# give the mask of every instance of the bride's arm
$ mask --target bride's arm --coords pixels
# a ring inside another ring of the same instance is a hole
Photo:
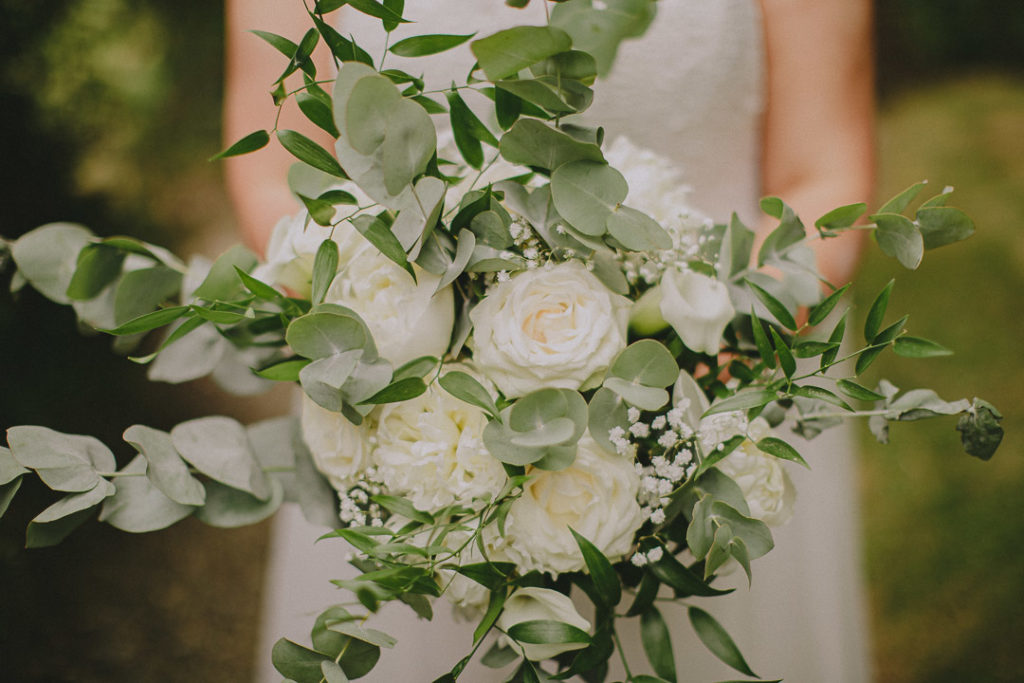
[[[312,25],[300,2],[275,0],[229,0],[226,4],[226,48],[224,126],[224,138],[227,145],[256,130],[273,127],[276,110],[269,92],[274,81],[284,69],[287,60],[248,30],[265,28],[297,42]],[[276,221],[283,215],[296,212],[300,207],[288,189],[285,178],[294,158],[273,140],[268,146],[255,153],[225,160],[226,183],[242,238],[252,247],[263,252]],[[297,129],[312,137],[318,137],[290,99],[279,121],[279,129]]]
[[[767,104],[764,125],[763,168],[763,194],[783,197],[810,224],[823,213],[838,206],[861,201],[870,202],[874,178],[874,97],[871,0],[761,0],[765,23],[767,62]],[[853,230],[839,238],[816,243],[819,265],[825,277],[835,284],[846,284],[854,272],[864,233]]]

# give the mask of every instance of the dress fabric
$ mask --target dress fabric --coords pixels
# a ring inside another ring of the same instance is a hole
[[[761,16],[757,0],[659,0],[656,18],[644,38],[623,42],[611,74],[598,87],[586,120],[605,127],[608,141],[619,135],[677,161],[691,190],[691,206],[720,221],[735,211],[750,225],[757,224],[760,181],[760,122],[763,108],[764,58]],[[783,678],[789,683],[866,683],[870,678],[865,609],[860,562],[853,436],[844,428],[836,428],[799,448],[814,469],[789,468],[799,496],[793,521],[774,532],[776,549],[753,564],[753,587],[748,591],[742,571],[727,578],[737,589],[733,595],[699,602],[727,628],[755,672],[767,678]],[[296,509],[284,509],[275,517],[266,584],[257,682],[280,681],[267,656],[274,641],[283,636],[307,644],[315,615],[331,602],[348,599],[328,582],[352,574],[344,559],[349,549],[339,539],[312,543],[324,530],[311,527]],[[433,681],[470,650],[473,624],[454,622],[445,603],[438,601],[433,622],[418,622],[405,605],[392,605],[370,623],[398,638],[399,643],[364,680],[374,682]],[[421,33],[486,33],[516,24],[544,22],[543,6],[537,1],[524,10],[510,9],[500,0],[412,0],[405,13],[417,23],[398,28],[390,40]],[[736,673],[709,653],[693,634],[684,609],[665,607],[662,612],[671,626],[679,681],[699,683],[737,678]],[[388,57],[387,66],[425,75],[428,88],[446,87],[452,80],[463,82],[474,60],[464,47],[425,61]],[[377,59],[384,52],[378,21],[344,8],[339,26]],[[624,623],[625,648],[634,673],[648,670],[637,627]],[[508,672],[497,673],[473,662],[460,679],[472,683],[502,681]],[[611,675],[623,676],[615,656]]]

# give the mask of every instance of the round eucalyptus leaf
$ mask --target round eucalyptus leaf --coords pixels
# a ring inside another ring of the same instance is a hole
[[[616,377],[609,377],[604,382],[604,386],[618,394],[628,403],[644,410],[654,411],[663,407],[669,400],[669,393],[664,389],[655,387],[645,386],[636,382],[632,382]]]
[[[99,520],[123,531],[134,533],[150,532],[165,528],[190,515],[195,510],[195,506],[183,505],[172,500],[159,490],[146,475],[147,469],[147,459],[139,453],[127,466],[118,471],[124,476],[118,477],[115,485],[116,492],[105,500],[99,516]]]
[[[607,217],[606,224],[607,230],[613,238],[626,248],[635,251],[648,251],[672,249],[672,240],[668,233],[655,221],[644,213],[626,206],[620,206]]]
[[[419,104],[401,98],[391,109],[386,120],[386,132],[382,148],[382,163],[385,186],[390,194],[397,195],[410,185],[414,178],[425,170],[436,149],[436,132],[430,117]]]
[[[612,376],[651,387],[666,387],[675,382],[680,372],[678,365],[672,353],[660,342],[650,339],[642,339],[630,345],[617,356],[608,372]]]
[[[170,499],[180,504],[193,506],[202,505],[205,500],[205,493],[201,482],[191,475],[186,464],[174,448],[171,436],[165,432],[141,425],[134,425],[125,430],[123,436],[124,440],[135,448],[149,462],[145,473],[154,486]]]
[[[113,472],[116,468],[116,461],[110,450],[98,440],[89,436],[63,434],[44,427],[34,426],[15,426],[7,431],[8,446],[15,459],[22,466],[35,471],[42,481],[53,490],[76,492],[88,491],[95,488],[100,480],[98,472]]]
[[[19,271],[35,289],[54,302],[64,304],[71,303],[67,291],[78,265],[78,254],[92,239],[93,233],[83,226],[66,223],[51,223],[35,229],[21,236],[11,247],[11,253]]]
[[[612,429],[618,427],[624,430],[629,429],[628,408],[623,399],[612,390],[602,387],[595,392],[589,404],[588,419],[588,426],[591,437],[606,451],[613,454],[617,453],[615,446],[609,441],[609,434]]]
[[[346,105],[346,125],[345,132],[352,147],[363,154],[370,155],[384,142],[387,117],[392,108],[401,98],[397,88],[387,79],[376,74],[359,79],[353,87]]]
[[[921,230],[911,221],[902,215],[894,214],[878,214],[871,217],[878,226],[875,235],[879,246],[884,253],[895,258],[905,267],[909,269],[915,269],[920,265],[925,247]]]
[[[298,355],[312,359],[321,359],[345,352],[363,348],[366,342],[364,326],[359,320],[343,315],[313,312],[295,319],[289,325],[286,332],[286,341]]]
[[[215,480],[233,488],[250,493],[261,501],[267,500],[272,494],[266,478],[252,452],[244,429],[241,424],[231,418],[220,416],[211,416],[188,421],[175,426],[170,433],[174,447],[183,458],[201,472]]]
[[[195,516],[208,525],[223,528],[233,528],[255,524],[265,519],[275,512],[283,501],[284,490],[280,482],[270,478],[268,486],[268,496],[261,500],[244,491],[211,480],[204,483],[206,491],[206,504],[195,511]]]
[[[561,165],[551,175],[551,194],[555,207],[561,215],[582,233],[598,237],[607,231],[607,222],[610,215],[625,199],[628,193],[628,186],[623,176],[609,165],[589,160],[580,160]]]

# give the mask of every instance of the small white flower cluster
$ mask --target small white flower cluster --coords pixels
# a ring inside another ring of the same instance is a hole
[[[625,137],[619,137],[604,151],[608,162],[623,175],[629,187],[628,204],[647,214],[660,224],[672,237],[673,247],[659,252],[625,255],[622,261],[623,272],[632,286],[642,281],[649,285],[658,284],[663,272],[670,267],[685,268],[689,262],[697,258],[708,237],[708,232],[714,225],[712,220],[689,206],[690,187],[683,182],[683,172],[674,161],[651,150],[637,146]]]
[[[701,420],[697,436],[704,454],[709,454],[716,450],[722,450],[724,442],[739,434],[745,434],[748,429],[748,422],[745,415],[742,411],[716,413]]]
[[[358,483],[346,490],[338,491],[339,503],[339,515],[342,522],[351,527],[358,526],[366,526],[381,527],[384,523],[384,511],[380,505],[370,500],[370,495],[376,495],[382,492],[381,485],[372,479],[374,467],[371,470],[367,471]]]
[[[690,446],[694,434],[684,419],[686,406],[672,408],[664,414],[654,416],[649,423],[642,421],[642,412],[636,407],[629,408],[627,415],[629,423],[628,429],[618,426],[609,431],[609,439],[620,455],[634,457],[638,447],[634,440],[654,438],[663,451],[651,457],[649,466],[638,462],[633,464],[640,479],[640,485],[637,497],[643,519],[658,525],[665,521],[664,507],[669,501],[668,496],[695,471],[696,463]]]
[[[512,251],[504,251],[500,253],[501,258],[513,260],[520,256],[526,261],[526,269],[531,270],[550,263],[550,254],[545,245],[537,236],[527,221],[521,217],[515,216],[509,228],[509,232],[518,251],[518,254]],[[508,282],[511,278],[511,273],[506,270],[500,270],[488,279],[488,284]]]
[[[638,567],[642,567],[648,564],[658,562],[663,556],[663,548],[660,546],[656,546],[644,552],[639,550],[633,554],[630,560],[633,565]]]

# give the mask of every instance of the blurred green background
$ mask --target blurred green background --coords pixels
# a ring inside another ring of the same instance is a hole
[[[1024,681],[1024,660],[1018,650],[1024,627],[1024,375],[1019,348],[1024,337],[1024,233],[1019,228],[1024,211],[1024,3],[1013,0],[888,0],[878,6],[880,198],[923,178],[957,187],[955,203],[976,219],[979,231],[968,243],[930,253],[919,272],[899,272],[894,262],[873,254],[863,263],[863,284],[853,301],[861,313],[892,274],[898,274],[892,310],[914,310],[908,329],[957,350],[953,357],[891,365],[882,358],[871,371],[905,388],[928,385],[950,400],[966,387],[1000,407],[1008,435],[994,461],[985,464],[962,455],[952,422],[937,431],[933,422],[895,425],[890,447],[882,448],[863,430],[861,481],[876,668],[880,683]],[[202,161],[220,147],[222,4],[201,0],[165,3],[124,0],[0,0],[0,233],[11,238],[47,221],[74,220],[102,234],[128,233],[187,252],[202,247],[202,236],[230,234],[232,224],[218,166]],[[92,524],[55,549],[27,552],[21,548],[26,521],[48,502],[44,492],[27,484],[0,527],[0,679],[17,681],[246,681],[251,670],[267,526],[231,531],[213,530],[188,522],[151,536],[134,537]],[[0,287],[0,426],[39,423],[116,442],[123,427],[138,421],[161,428],[214,409],[222,399],[213,388],[147,386],[142,370],[111,354],[106,339],[76,337],[73,318],[27,289],[14,299]],[[252,401],[233,410],[256,410]]]

